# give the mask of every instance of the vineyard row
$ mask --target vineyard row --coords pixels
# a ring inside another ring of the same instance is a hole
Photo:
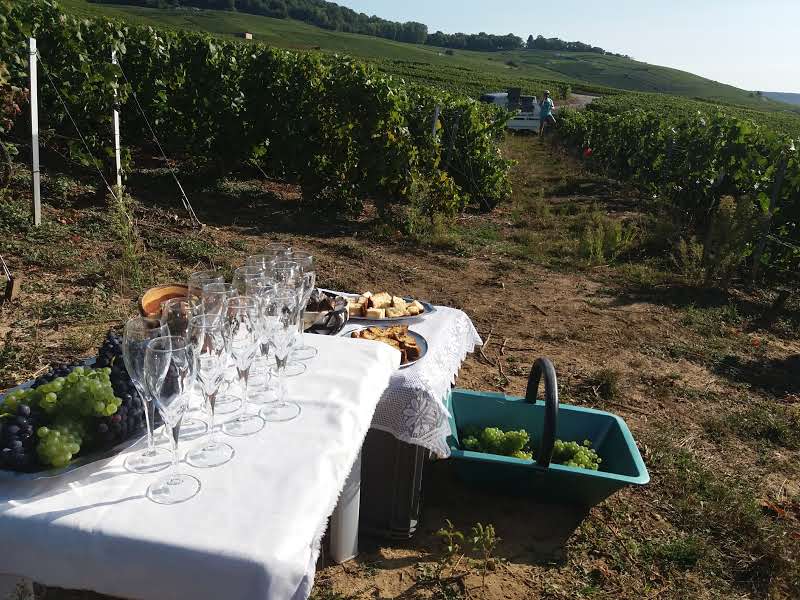
[[[462,96],[402,82],[356,60],[287,51],[234,41],[225,41],[200,33],[156,29],[101,19],[78,19],[64,13],[53,0],[36,0],[24,3],[0,0],[0,17],[6,20],[0,31],[0,56],[7,57],[10,84],[26,87],[27,37],[36,37],[42,57],[95,156],[107,156],[111,149],[111,115],[116,96],[123,113],[122,136],[127,143],[144,147],[149,141],[146,124],[134,105],[134,93],[168,152],[204,175],[221,176],[253,160],[268,174],[300,183],[307,207],[326,212],[359,212],[364,198],[374,198],[385,216],[397,207],[411,205],[419,215],[454,214],[469,205],[490,209],[509,194],[509,162],[501,158],[497,144],[506,119],[501,111]],[[75,133],[53,90],[44,85],[39,96],[42,127],[71,137]],[[91,159],[77,142],[68,144],[71,156],[88,164]],[[112,50],[116,51],[120,67],[110,64]]]
[[[586,161],[593,168],[621,179],[632,181],[653,197],[665,202],[676,231],[684,241],[699,246],[698,257],[704,268],[725,279],[733,272],[748,271],[749,275],[796,285],[800,258],[800,139],[793,139],[792,118],[780,122],[780,115],[761,115],[699,103],[675,100],[674,105],[668,107],[668,100],[642,95],[624,95],[599,100],[584,111],[562,111],[559,134],[567,145],[582,151]]]

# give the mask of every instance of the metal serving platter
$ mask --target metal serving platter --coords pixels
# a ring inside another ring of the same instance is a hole
[[[420,357],[417,359],[403,364],[398,368],[405,369],[419,362],[426,356],[428,349],[428,343],[424,336],[416,332],[409,329],[408,334],[415,338],[420,349]],[[351,333],[363,331],[371,327],[382,327],[378,325],[370,325],[347,330],[339,334],[342,337],[351,337]]]
[[[74,459],[65,467],[33,472],[19,472],[0,469],[0,481],[33,481],[45,479],[56,478],[75,471],[96,462],[111,458],[124,451],[130,448],[142,439],[144,435],[132,437],[111,448],[101,451],[91,453]]]
[[[110,458],[130,448],[142,439],[143,435],[135,435],[106,450],[95,452],[73,459],[70,464],[64,467],[32,472],[20,472],[0,469],[0,481],[33,481],[58,477],[77,470],[90,464]],[[7,393],[20,389],[31,388],[34,382],[31,380],[8,390],[0,396],[0,402]],[[88,359],[82,364],[87,367],[93,367],[96,359]]]
[[[396,323],[409,321],[422,318],[437,311],[435,306],[427,302],[408,296],[403,296],[403,300],[411,301],[418,300],[425,310],[418,315],[411,315],[399,317],[387,317],[380,319],[375,319],[359,316],[349,315],[349,321],[356,321],[376,323]],[[361,294],[345,293],[320,288],[321,291],[327,294],[349,298],[358,298]]]

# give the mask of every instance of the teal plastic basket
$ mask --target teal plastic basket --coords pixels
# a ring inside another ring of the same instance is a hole
[[[556,503],[589,507],[599,503],[626,485],[643,485],[649,482],[649,475],[632,435],[623,419],[611,413],[587,408],[558,404],[555,370],[549,360],[540,358],[535,362],[530,375],[526,397],[510,397],[500,393],[453,390],[448,401],[451,434],[448,439],[457,474],[465,482],[508,493],[530,495],[537,502]],[[535,461],[463,450],[459,446],[458,431],[470,427],[483,427],[496,426],[502,429],[526,429],[538,445]],[[550,464],[555,438],[580,442],[588,438],[602,460],[601,469],[597,471]],[[535,401],[542,374],[545,382],[545,401]]]

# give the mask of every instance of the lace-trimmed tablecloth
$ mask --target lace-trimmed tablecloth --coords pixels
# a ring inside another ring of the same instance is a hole
[[[370,427],[390,433],[401,441],[425,447],[441,458],[449,457],[450,452],[446,439],[450,432],[448,420],[449,414],[444,404],[445,397],[455,380],[461,365],[467,354],[473,351],[476,346],[482,345],[482,341],[471,319],[462,310],[437,306],[435,312],[410,324],[410,329],[423,335],[428,343],[428,352],[419,362],[394,374],[377,407]],[[350,322],[343,331],[342,336],[360,326]]]

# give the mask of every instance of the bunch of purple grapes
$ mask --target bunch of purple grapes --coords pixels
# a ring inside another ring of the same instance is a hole
[[[123,401],[115,414],[110,416],[96,419],[89,429],[89,433],[94,439],[96,445],[102,447],[112,446],[138,433],[143,432],[146,425],[144,410],[139,394],[131,380],[124,363],[122,352],[121,336],[110,330],[98,352],[95,367],[107,367],[111,369],[110,380],[116,397]]]
[[[21,471],[35,470],[38,466],[37,454],[36,452],[37,438],[35,434],[39,421],[40,413],[39,409],[23,403],[19,403],[16,408],[15,414],[7,414],[0,418],[0,468],[6,468]]]

